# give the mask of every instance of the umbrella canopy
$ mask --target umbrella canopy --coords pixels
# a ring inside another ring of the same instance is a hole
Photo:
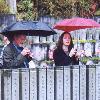
[[[18,21],[14,23],[5,28],[1,33],[2,34],[6,36],[9,34],[19,33],[23,33],[29,36],[43,36],[43,37],[55,34],[57,33],[49,26],[45,23],[36,21]]]
[[[98,28],[99,27],[100,29],[100,24],[95,21],[91,19],[81,18],[72,18],[70,19],[65,19],[61,21],[54,25],[54,29],[56,29],[70,32],[71,31],[82,29],[89,28],[96,28],[94,27]]]

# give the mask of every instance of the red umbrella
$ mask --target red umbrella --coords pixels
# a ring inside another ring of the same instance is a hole
[[[72,18],[70,19],[65,19],[61,21],[54,25],[54,29],[56,29],[70,32],[71,31],[82,29],[89,28],[98,28],[99,27],[100,29],[100,24],[93,20],[93,19],[79,18]]]

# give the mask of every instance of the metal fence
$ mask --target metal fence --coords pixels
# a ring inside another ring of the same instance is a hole
[[[48,68],[44,68],[26,69],[10,69],[8,70],[4,69],[0,70],[0,86],[1,84],[0,91],[0,100],[100,100],[100,66],[93,65],[91,66],[70,66],[62,67]]]
[[[16,21],[16,17],[15,14],[0,14],[0,28],[2,26],[6,26],[11,24]]]

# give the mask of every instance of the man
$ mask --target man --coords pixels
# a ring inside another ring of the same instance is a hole
[[[17,34],[9,35],[8,38],[10,42],[4,49],[3,54],[3,64],[4,68],[27,68],[30,66],[28,64],[29,62],[32,58],[32,54],[28,48],[24,48],[22,47],[24,42],[26,39],[26,35],[22,33],[20,35],[19,33]]]

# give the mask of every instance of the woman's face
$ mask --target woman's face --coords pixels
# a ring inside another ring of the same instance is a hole
[[[71,38],[69,34],[64,34],[63,40],[63,44],[66,46],[69,46],[71,41]]]

